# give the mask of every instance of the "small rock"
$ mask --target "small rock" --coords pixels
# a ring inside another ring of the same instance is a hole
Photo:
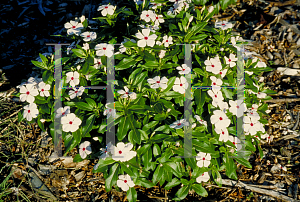
[[[293,66],[293,68],[298,69],[300,68],[298,63],[294,63]]]
[[[68,174],[67,170],[63,170],[65,169],[61,170],[57,170],[55,171],[56,173],[59,177],[63,177],[68,176]]]
[[[42,175],[46,175],[50,174],[52,170],[56,169],[56,166],[50,165],[45,165],[39,164],[39,173]]]
[[[50,163],[58,159],[59,159],[59,158],[56,152],[53,152],[49,158],[49,161]]]
[[[268,50],[266,53],[269,59],[272,60],[273,60],[273,56]]]
[[[31,166],[35,166],[37,161],[37,159],[35,158],[28,158],[28,162],[30,165]]]
[[[73,158],[71,157],[61,157],[59,158],[64,161],[61,162],[64,164],[65,168],[72,168],[76,166],[76,163],[73,162]]]
[[[74,176],[76,180],[76,181],[80,181],[84,176],[85,175],[85,171],[82,171],[78,173]]]
[[[277,59],[274,61],[274,65],[279,65],[281,61],[279,60],[281,59]]]

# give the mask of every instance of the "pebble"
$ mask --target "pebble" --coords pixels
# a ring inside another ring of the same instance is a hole
[[[266,53],[269,59],[272,60],[273,60],[273,56],[268,50]]]
[[[300,68],[298,63],[294,63],[293,66],[293,68],[298,69]]]

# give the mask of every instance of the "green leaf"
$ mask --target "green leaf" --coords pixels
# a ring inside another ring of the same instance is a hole
[[[99,160],[99,165],[95,172],[100,172],[102,169],[103,168],[114,163],[115,162],[117,161],[113,160],[110,156],[109,158],[104,159],[106,160],[100,159]]]
[[[97,106],[95,101],[94,100],[90,98],[87,98],[85,99],[88,104],[91,108],[96,108],[96,106]]]
[[[199,195],[203,197],[207,197],[208,195],[208,194],[205,188],[201,186],[203,185],[199,184],[193,184],[192,187],[195,192]]]
[[[74,138],[76,141],[77,142],[79,143],[80,142],[82,137],[81,134],[80,129],[79,129],[74,132],[72,132],[72,134]]]
[[[133,86],[135,86],[143,82],[148,75],[148,72],[146,71],[142,72],[141,74],[137,75],[138,76],[134,79],[133,83]]]
[[[64,155],[64,156],[71,150],[76,147],[79,143],[80,142],[77,142],[73,136],[74,135],[68,134],[70,133],[67,133],[64,139],[64,143],[65,145],[66,151]]]
[[[162,91],[162,93],[164,93],[170,90],[170,88],[171,90],[174,85],[176,78],[176,76],[172,77],[168,80],[167,88]]]
[[[226,175],[231,179],[237,180],[236,166],[235,163],[234,163],[232,158],[229,158],[228,153],[225,153],[224,157],[223,158],[224,165],[226,166]]]
[[[222,187],[222,179],[221,175],[218,170],[213,169],[212,171],[212,175],[214,180],[219,187]]]
[[[41,103],[40,108],[44,113],[50,114],[50,109],[47,104],[42,104]]]
[[[137,193],[134,187],[130,187],[127,192],[127,198],[129,202],[136,202],[137,198]]]
[[[82,131],[82,137],[86,137],[84,136],[92,130],[92,127],[95,121],[96,117],[97,116],[93,114],[93,115],[90,116],[86,121],[86,125],[83,126]]]
[[[143,66],[151,68],[154,68],[159,66],[159,63],[156,61],[148,61],[150,62],[146,62]]]
[[[201,41],[207,37],[209,35],[204,34],[200,34],[195,36],[194,36],[189,39],[189,42],[196,41]]]
[[[153,128],[157,125],[158,121],[153,121],[151,122],[150,122],[143,126],[142,130],[147,132],[149,129]]]
[[[126,136],[128,131],[130,127],[129,122],[129,120],[127,116],[123,117],[122,117],[120,122],[118,128],[117,136],[119,141],[122,141],[125,137]]]
[[[87,57],[84,51],[80,49],[72,49],[72,52],[77,56],[81,58],[86,58]]]
[[[18,115],[18,122],[20,123],[24,118],[21,112],[19,110]]]
[[[247,167],[248,168],[252,169],[252,166],[248,160],[243,158],[234,158],[237,162]]]
[[[152,55],[152,53],[147,52],[149,51],[144,51],[144,60],[147,62],[156,60],[156,59],[154,55]]]
[[[46,68],[47,66],[48,59],[43,55],[39,53],[40,59],[41,57],[42,63],[43,63]]]
[[[105,188],[106,192],[109,192],[112,188],[113,185],[115,185],[118,178],[118,174],[120,167],[119,169],[119,164],[116,163],[111,167],[109,175],[106,179],[105,182]]]
[[[136,59],[136,55],[132,55],[132,56],[125,58],[124,57],[122,61],[118,63],[119,64],[115,66],[115,70],[123,70],[129,68],[137,63]]]
[[[80,154],[76,154],[73,160],[73,162],[80,162],[84,160],[84,159],[81,158]]]
[[[168,182],[165,186],[164,189],[168,190],[171,189],[171,188],[176,186],[180,184],[181,183],[179,179],[177,178],[173,178],[172,181]]]
[[[39,116],[37,120],[37,122],[42,131],[46,132],[45,131],[44,124],[40,121],[41,117]],[[18,114],[18,119],[20,119],[19,115],[20,111]]]
[[[189,186],[184,185],[186,186],[181,187],[177,192],[176,194],[177,198],[173,198],[172,200],[179,200],[177,199],[182,200],[188,195],[189,190]]]
[[[89,111],[93,111],[93,108],[89,105],[87,103],[81,102],[76,102],[75,105],[78,109]]]
[[[167,92],[161,93],[161,97],[169,97],[176,98],[181,97],[184,95],[178,92],[173,91],[169,91]]]
[[[145,144],[145,145],[141,147],[141,148],[137,150],[137,154],[139,155],[143,155],[146,151],[150,149],[151,145],[152,144]]]
[[[150,188],[154,186],[155,186],[152,182],[144,178],[139,178],[137,179],[135,184],[141,186],[148,188]]]
[[[40,68],[43,69],[48,70],[48,67],[42,62],[35,61],[31,60],[31,61],[35,66]]]
[[[134,138],[136,143],[141,144],[141,135],[140,133],[135,126],[134,123],[135,119],[134,121],[133,115],[132,115],[128,117],[129,121],[129,124]]]
[[[207,22],[202,22],[198,24],[197,24],[190,29],[190,32],[189,30],[184,40],[187,41],[193,36],[194,36],[202,30],[207,24]]]
[[[153,179],[152,180],[154,184],[157,184],[157,181],[158,183],[161,179],[164,173],[164,170],[162,165],[161,167],[159,163],[158,166],[157,166],[155,171],[153,175]]]
[[[47,83],[50,77],[52,76],[52,82],[53,80],[53,73],[50,71],[47,70],[43,72],[42,78],[45,83]]]

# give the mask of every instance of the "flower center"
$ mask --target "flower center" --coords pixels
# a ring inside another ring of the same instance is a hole
[[[168,42],[168,40],[165,41]]]
[[[201,175],[204,176],[204,173]]]
[[[231,62],[231,59],[227,60],[230,62]]]
[[[127,91],[126,94],[129,94]]]
[[[109,109],[109,112],[113,111],[111,110],[113,109]]]
[[[98,64],[101,64],[101,62],[98,62]]]
[[[238,108],[239,108],[239,106],[235,106]]]
[[[78,92],[79,91],[75,91],[76,95]]]
[[[74,80],[74,77],[71,77],[71,80]]]
[[[205,160],[205,158],[202,159]]]
[[[214,96],[217,98],[217,95]]]
[[[260,94],[260,92],[257,93]]]
[[[222,130],[222,134],[224,135],[225,134]]]
[[[157,20],[160,18],[156,17]]]
[[[224,119],[221,117],[218,119],[222,121]]]
[[[225,26],[224,22],[222,25],[223,26]]]
[[[105,46],[104,48],[103,46],[103,50],[106,50]]]
[[[253,126],[253,123],[251,123],[250,126]]]
[[[180,123],[176,124],[179,126],[182,124]]]
[[[42,93],[44,90],[45,89],[41,89]]]
[[[122,151],[119,151],[119,154],[122,154]]]
[[[65,112],[63,112],[62,115],[65,115]]]
[[[219,73],[222,74],[222,72]]]
[[[109,8],[107,7],[109,6],[105,6],[105,9]]]
[[[87,38],[91,37],[89,36],[91,35],[87,35]]]
[[[28,91],[25,93],[28,95],[31,93]]]
[[[213,67],[214,67],[214,65],[210,65]]]
[[[149,39],[147,38],[149,37],[144,37],[145,40]]]
[[[231,142],[235,145],[237,143],[233,142]]]
[[[185,69],[182,70],[185,71]]]
[[[70,121],[69,124],[72,124],[72,121]]]
[[[85,151],[85,148],[81,149],[84,151]]]
[[[146,16],[147,17],[149,17],[148,13]]]
[[[28,110],[28,113],[30,113],[30,110]]]
[[[180,84],[181,87],[183,84]]]
[[[71,27],[74,29],[77,27],[75,26]]]
[[[157,83],[160,83],[160,81],[157,81]]]
[[[124,180],[125,183],[127,183],[127,180]]]
[[[216,85],[215,81],[213,84],[214,85]]]

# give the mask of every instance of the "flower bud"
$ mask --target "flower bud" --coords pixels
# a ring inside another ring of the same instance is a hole
[[[45,119],[40,119],[40,122],[44,123],[45,121]]]
[[[170,107],[167,111],[168,114],[171,110]]]
[[[220,51],[224,51],[224,48],[220,48]]]
[[[189,19],[189,23],[193,20],[193,16],[192,15]]]
[[[208,10],[208,14],[209,13],[213,12],[214,8],[213,6],[210,6]]]

